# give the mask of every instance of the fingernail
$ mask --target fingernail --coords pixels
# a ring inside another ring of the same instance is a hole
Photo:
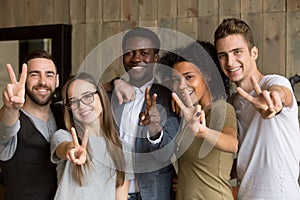
[[[198,117],[202,114],[199,112],[198,111],[195,115],[197,116],[195,117]]]

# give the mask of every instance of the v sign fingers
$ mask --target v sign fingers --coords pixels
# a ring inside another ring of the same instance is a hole
[[[76,131],[74,127],[72,127],[71,130],[72,137],[74,146],[77,147],[79,147],[80,146],[78,140]]]
[[[186,107],[182,101],[181,100],[176,93],[173,92],[172,95],[172,97],[178,106],[179,106],[180,110],[184,111],[186,108]]]
[[[237,91],[239,95],[240,95],[247,100],[252,103],[254,98],[254,97],[249,94],[241,88],[239,87],[237,87]]]
[[[254,78],[256,77],[252,77],[250,78],[254,91],[257,92],[255,93],[259,95],[259,93],[260,95],[262,91],[256,79]]]
[[[25,101],[25,84],[27,76],[27,65],[25,64],[24,63],[22,67],[22,71],[19,82],[16,79],[16,77],[12,67],[10,64],[7,64],[7,69],[11,82],[12,83],[8,84],[6,89],[7,95],[7,100],[6,98],[7,104],[4,105],[12,107],[15,109],[20,109],[23,105]]]
[[[81,147],[80,145],[78,141],[78,140],[75,128],[71,128],[71,132],[73,140],[74,148],[69,149],[67,153],[67,158],[72,162],[75,164],[80,165],[84,164],[86,161],[86,151],[87,135],[88,135],[86,131],[85,134],[82,143],[83,141],[83,145]]]

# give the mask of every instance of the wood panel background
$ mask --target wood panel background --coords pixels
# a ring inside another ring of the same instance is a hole
[[[263,73],[277,73],[289,77],[300,73],[300,0],[0,0],[0,27],[9,27],[63,23],[72,24],[72,72],[76,73],[79,67],[91,50],[104,40],[114,35],[131,28],[138,26],[155,26],[179,31],[195,39],[204,40],[213,42],[213,33],[217,26],[224,18],[233,17],[241,18],[250,24],[253,30],[255,36],[255,40],[260,52],[258,61],[258,65]],[[119,75],[124,71],[120,61],[116,60],[113,65],[112,69],[108,70],[103,81],[109,80],[111,77]],[[117,52],[120,47],[116,47]]]

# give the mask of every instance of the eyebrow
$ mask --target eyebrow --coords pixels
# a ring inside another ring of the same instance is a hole
[[[230,53],[237,50],[242,50],[244,48],[235,48],[230,50],[229,49],[229,53]],[[218,52],[217,55],[224,54],[226,54],[226,52],[222,51],[223,52]]]
[[[32,70],[34,71],[29,71],[28,74],[37,73],[41,73],[41,71],[37,70]],[[55,72],[53,71],[46,71],[47,74],[55,74]]]

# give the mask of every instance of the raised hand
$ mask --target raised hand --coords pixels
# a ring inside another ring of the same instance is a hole
[[[134,87],[128,84],[123,80],[121,79],[119,79],[114,81],[115,83],[114,91],[118,99],[118,101],[120,105],[124,103],[125,102],[129,102],[136,99],[135,98],[136,96]]]
[[[251,82],[254,90],[256,94],[255,98],[249,94],[241,88],[239,87],[237,88],[237,92],[243,97],[254,105],[256,109],[260,113],[263,118],[268,119],[274,117],[277,113],[281,111],[283,107],[283,104],[280,97],[278,92],[276,91],[262,90],[261,89],[256,80],[254,77],[251,77]]]
[[[13,70],[13,67],[9,64],[7,64],[7,69],[10,80],[11,83],[7,84],[7,85],[3,92],[3,101],[4,105],[8,108],[19,110],[24,104],[25,100],[25,86],[27,75],[27,65],[23,64],[22,68],[22,72],[19,81],[17,81],[16,76]]]
[[[160,114],[157,109],[156,104],[157,94],[154,94],[151,99],[150,94],[150,89],[151,88],[147,87],[145,93],[146,110],[145,112],[141,112],[139,116],[141,125],[148,126],[148,131],[149,129],[150,133],[155,134],[161,131],[162,130],[162,126],[160,125],[161,117],[160,119]]]
[[[200,105],[194,106],[191,98],[186,89],[183,96],[183,101],[180,99],[176,93],[172,93],[172,96],[174,100],[180,109],[181,110],[181,114],[185,117],[187,124],[188,127],[194,132],[195,136],[200,137],[205,137],[207,130],[205,116],[205,114]]]
[[[75,128],[71,127],[71,132],[73,140],[74,147],[68,150],[66,156],[68,160],[75,164],[80,165],[84,164],[86,162],[86,158],[87,154],[86,147],[88,140],[88,133],[89,132],[85,131],[82,141],[82,143],[81,145],[79,144]]]

